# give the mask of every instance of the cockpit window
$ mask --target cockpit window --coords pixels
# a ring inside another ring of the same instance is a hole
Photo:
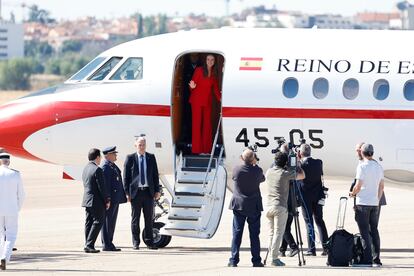
[[[70,81],[80,81],[86,77],[88,75],[100,64],[107,58],[105,57],[97,57],[94,59],[86,65],[79,71],[68,80]]]
[[[125,62],[114,74],[110,79],[113,80],[138,80],[143,78],[143,59],[141,58],[128,58]]]
[[[122,57],[112,57],[91,76],[88,80],[93,81],[100,81],[104,79],[120,61],[121,61]]]

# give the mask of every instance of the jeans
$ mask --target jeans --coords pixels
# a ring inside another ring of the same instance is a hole
[[[251,254],[252,256],[251,260],[253,264],[261,263],[260,250],[260,241],[259,237],[260,231],[260,225],[261,211],[253,215],[247,215],[239,211],[233,210],[234,217],[233,218],[233,235],[231,247],[231,257],[228,261],[233,264],[238,264],[239,260],[239,254],[245,222],[247,221],[249,229],[250,239]]]
[[[364,251],[363,258],[361,262],[365,264],[372,264],[373,258],[379,260],[380,244],[380,239],[378,229],[378,218],[379,220],[378,212],[380,207],[376,206],[356,205],[355,210],[355,219],[358,225],[359,230],[362,238],[362,244]],[[373,257],[371,246],[373,245],[375,253]]]
[[[315,242],[314,220],[317,225],[321,243],[322,243],[324,250],[328,239],[328,235],[325,223],[323,219],[323,206],[318,204],[318,200],[311,200],[304,196],[304,200],[302,208],[302,212],[306,225],[308,237],[308,252],[316,252]]]

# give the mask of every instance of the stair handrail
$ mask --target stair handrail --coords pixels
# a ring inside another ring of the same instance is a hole
[[[206,193],[210,195],[212,193],[213,189],[216,184],[215,180],[216,180],[218,170],[218,166],[219,164],[221,165],[222,160],[222,156],[224,152],[224,147],[222,144],[220,151],[219,157],[217,161],[217,166],[214,174],[213,181],[213,182],[209,191],[210,192]]]
[[[218,140],[218,136],[220,131],[220,128],[222,120],[222,113],[220,113],[220,117],[218,123],[217,129],[215,135],[214,141],[212,147],[211,152],[207,169],[204,180],[203,181],[203,190],[206,186],[206,183],[209,172],[211,168],[211,164],[213,159],[216,145]],[[217,162],[216,167],[218,164]],[[213,180],[214,182],[214,177]],[[217,161],[218,163],[218,160]]]

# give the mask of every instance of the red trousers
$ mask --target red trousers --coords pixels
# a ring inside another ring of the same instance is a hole
[[[198,154],[201,153],[211,153],[212,143],[212,137],[211,114],[211,106],[204,106],[192,105],[192,153]]]

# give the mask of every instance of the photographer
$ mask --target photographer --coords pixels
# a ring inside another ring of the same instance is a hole
[[[307,144],[302,144],[300,147],[301,165],[306,175],[301,184],[300,189],[303,198],[302,211],[306,224],[308,237],[308,250],[304,255],[311,256],[316,256],[315,239],[314,225],[313,220],[315,220],[318,230],[323,248],[322,256],[327,255],[326,243],[328,240],[327,230],[323,218],[323,208],[326,188],[324,188],[322,180],[323,172],[323,167],[321,159],[313,159],[311,156],[311,147]]]
[[[298,179],[302,179],[306,176],[300,167],[296,175],[295,167],[293,167],[289,170],[285,169],[288,161],[288,154],[278,151],[275,155],[275,165],[266,172],[266,185],[268,188],[268,209],[266,213],[266,216],[268,220],[270,231],[270,247],[269,247],[272,257],[271,265],[276,266],[284,266],[285,264],[278,258],[279,254],[279,248],[281,244],[285,230],[285,227],[288,216],[288,206],[289,186],[290,180]]]

